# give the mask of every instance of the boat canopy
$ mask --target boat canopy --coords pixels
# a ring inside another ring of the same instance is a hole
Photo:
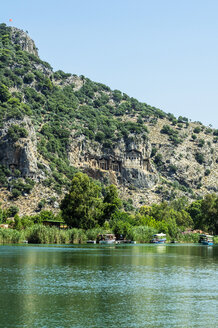
[[[154,234],[153,237],[166,237],[166,234],[162,233],[157,233],[159,234]]]
[[[200,242],[201,240],[204,241],[202,240],[212,241],[213,240],[213,236],[212,235],[202,234],[200,236]]]
[[[209,237],[213,238],[213,236],[208,234],[201,234],[200,237]]]

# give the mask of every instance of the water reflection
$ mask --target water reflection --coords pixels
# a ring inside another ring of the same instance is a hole
[[[160,327],[164,321],[163,327],[203,327],[207,324],[215,323],[218,291],[217,284],[217,274],[218,248],[184,245],[144,245],[103,247],[93,245],[88,247],[82,246],[60,247],[56,246],[44,247],[24,247],[0,246],[0,327],[97,327]],[[201,313],[201,322],[198,321],[199,313]]]

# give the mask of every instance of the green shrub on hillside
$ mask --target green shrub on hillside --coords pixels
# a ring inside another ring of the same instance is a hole
[[[205,140],[203,139],[199,139],[198,143],[198,147],[202,148],[204,146],[205,142]]]
[[[24,128],[18,125],[12,124],[8,130],[8,133],[7,134],[8,138],[14,142],[15,142],[21,138],[26,138],[28,135],[28,131]]]
[[[201,128],[199,127],[195,127],[193,131],[193,132],[198,134],[199,133],[201,132]]]
[[[11,95],[7,87],[7,86],[2,83],[0,83],[0,101],[2,102],[6,102],[10,99]]]
[[[7,187],[8,183],[7,176],[8,178],[11,174],[10,170],[5,166],[0,164],[0,186],[3,187]]]
[[[203,164],[204,160],[205,162],[204,155],[201,153],[197,152],[195,155],[195,157],[196,161],[200,164]]]
[[[11,181],[10,185],[12,198],[16,198],[25,193],[29,194],[33,188],[35,184],[34,180],[30,179],[31,178],[26,178],[25,180],[21,178],[19,178]]]

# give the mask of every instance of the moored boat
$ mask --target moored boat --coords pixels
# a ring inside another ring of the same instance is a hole
[[[100,244],[112,244],[116,243],[116,239],[114,234],[102,234],[98,236],[97,241]]]
[[[213,244],[213,236],[205,234],[201,234],[200,236],[199,243],[201,243],[203,245],[208,245],[212,246]]]
[[[120,235],[116,235],[116,244],[136,244],[136,241],[130,240],[125,239],[123,235],[121,233]]]
[[[166,234],[161,233],[153,235],[153,240],[152,238],[151,243],[160,244],[166,243]]]

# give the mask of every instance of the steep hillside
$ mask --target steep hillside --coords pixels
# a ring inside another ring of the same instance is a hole
[[[12,202],[18,206],[21,214],[30,214],[44,207],[58,209],[58,203],[68,188],[75,171],[80,170],[105,184],[114,183],[119,187],[121,197],[131,204],[132,200],[135,205],[156,202],[164,199],[168,200],[184,195],[190,198],[200,197],[209,192],[218,192],[218,162],[217,153],[218,131],[204,126],[199,122],[190,122],[186,117],[175,117],[145,103],[141,103],[118,90],[112,90],[104,84],[94,82],[83,76],[77,76],[60,71],[54,72],[49,64],[40,59],[35,44],[26,33],[18,29],[1,24],[0,29],[0,198],[3,206],[8,207]]]

